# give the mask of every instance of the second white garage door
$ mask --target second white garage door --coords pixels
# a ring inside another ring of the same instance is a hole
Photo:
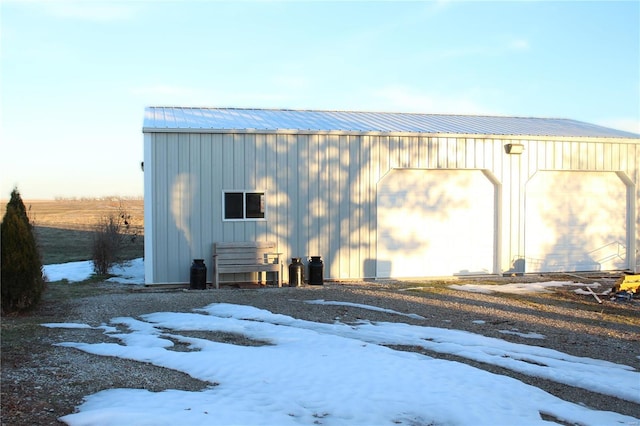
[[[481,170],[434,170],[396,169],[387,174],[378,184],[377,207],[378,235],[377,278],[444,276],[485,273],[493,273],[495,253],[495,186]]]
[[[590,271],[599,270],[616,270],[625,269],[627,265],[626,245],[628,240],[626,227],[628,206],[626,185],[615,172],[547,171],[540,171],[533,176],[526,186],[526,227],[525,234],[526,272]]]

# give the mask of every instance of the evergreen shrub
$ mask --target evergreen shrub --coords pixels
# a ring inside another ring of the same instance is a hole
[[[11,197],[7,205],[6,212],[0,227],[0,237],[1,241],[0,254],[1,259],[0,268],[2,314],[25,311],[34,308],[40,301],[45,288],[45,282],[42,270],[42,263],[36,239],[25,206],[17,189],[13,189]]]

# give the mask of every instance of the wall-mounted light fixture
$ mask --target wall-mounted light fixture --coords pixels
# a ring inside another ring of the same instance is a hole
[[[504,147],[506,154],[522,154],[524,150],[524,145],[522,144],[505,144]]]

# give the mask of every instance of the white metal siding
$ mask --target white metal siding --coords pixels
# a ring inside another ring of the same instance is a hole
[[[629,181],[628,211],[628,250],[633,254],[639,245],[637,203],[640,194],[638,174],[639,144],[637,140],[606,141],[538,140],[517,140],[526,147],[522,155],[506,155],[503,146],[513,140],[482,137],[439,137],[412,135],[252,133],[146,133],[145,155],[145,185],[145,207],[152,216],[147,225],[147,243],[151,246],[145,256],[152,256],[153,282],[188,282],[191,258],[202,257],[211,263],[211,244],[217,241],[274,240],[286,258],[319,255],[324,258],[326,278],[366,278],[375,276],[377,255],[376,188],[381,178],[393,168],[483,170],[495,178],[502,211],[496,211],[496,221],[500,220],[502,232],[496,235],[497,270],[507,271],[516,258],[525,256],[525,191],[527,181],[539,170],[595,171],[614,170]],[[221,191],[233,189],[267,191],[267,221],[222,222]],[[630,268],[635,268],[633,255],[629,258]]]

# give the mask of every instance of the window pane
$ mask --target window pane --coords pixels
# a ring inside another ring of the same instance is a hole
[[[246,218],[265,218],[264,211],[264,193],[246,193]]]
[[[224,211],[224,215],[225,219],[243,219],[243,193],[228,192],[224,194],[225,202]]]

